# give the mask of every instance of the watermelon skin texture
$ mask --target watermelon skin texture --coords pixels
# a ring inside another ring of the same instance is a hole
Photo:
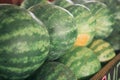
[[[43,64],[44,60],[45,61],[49,51],[49,43],[50,45],[49,35],[44,25],[36,21],[28,11],[20,8],[19,7],[14,5],[10,5],[4,4],[5,5],[0,5],[0,77],[3,77],[7,79],[8,80],[16,80],[23,79],[27,77]]]
[[[73,0],[71,1],[75,4],[83,4],[90,1],[96,1],[94,0]]]
[[[37,4],[47,2],[47,0],[23,0],[23,1],[20,6],[22,8],[28,9],[29,8],[32,6],[36,5]]]
[[[86,77],[90,76],[94,74],[101,69],[101,64],[99,60],[98,60],[96,56],[92,50],[86,47],[78,47],[74,48],[69,51],[63,56],[58,59],[58,61],[64,64],[70,68],[75,74],[75,76],[78,78],[76,79],[80,79],[80,80]]]
[[[118,51],[117,50],[119,51],[120,49],[120,1],[118,0],[105,0],[107,1],[100,0],[100,1],[105,3],[112,12],[114,14],[115,24],[111,27],[113,27],[113,31],[112,31],[111,35],[104,39],[107,41],[113,46],[114,50]]]
[[[91,14],[90,10],[85,6],[80,4],[76,4],[66,7],[67,10],[71,12],[74,16],[74,19],[76,23],[78,34],[77,36],[84,34],[88,35],[89,37],[85,44],[79,46],[86,46],[91,43],[95,35],[95,30],[93,26],[96,24],[95,21],[95,20]]]
[[[110,60],[115,57],[116,54],[115,53],[114,49],[109,42],[106,41],[102,39],[95,39],[88,47],[93,50],[100,62],[106,62]]]
[[[96,25],[92,27],[96,28],[95,29],[96,32],[95,35],[96,33],[95,37],[98,38],[106,38],[107,37],[112,33],[113,29],[112,25],[114,24],[114,19],[113,15],[109,9],[108,9],[107,5],[106,5],[103,3],[95,1],[90,1],[92,2],[88,2],[84,3],[85,6],[89,8],[92,13],[92,14],[94,17],[96,21]]]
[[[35,72],[36,73],[32,75],[34,76],[30,77],[32,78],[28,80],[42,80],[40,79],[45,80],[77,80],[77,78],[76,78],[74,73],[66,66],[63,64],[59,62],[54,62],[56,61],[52,62],[46,62]]]
[[[70,0],[54,0],[52,3],[54,4],[62,7],[65,8],[69,6],[75,4]]]
[[[119,11],[120,7],[119,4],[120,6],[120,1],[118,0],[95,0],[98,1],[105,3],[108,7],[113,13],[117,11]]]
[[[116,23],[113,27],[114,27],[114,29],[110,36],[104,39],[105,41],[109,42],[114,49],[115,51],[120,50],[120,26],[118,22],[118,26]],[[120,21],[119,20],[119,22],[120,22]]]
[[[77,29],[75,25],[74,19],[72,18],[74,18],[72,14],[70,12],[63,8],[55,5],[50,4],[47,4],[43,5],[37,5],[30,8],[29,10],[35,14],[37,18],[42,20],[42,21],[46,26],[50,36],[50,49],[49,53],[48,60],[53,60],[57,59],[61,56],[68,50],[72,47],[74,43],[77,36]]]

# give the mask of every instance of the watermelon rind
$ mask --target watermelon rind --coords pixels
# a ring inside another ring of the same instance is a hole
[[[114,49],[110,43],[102,39],[95,39],[89,46],[90,50],[91,48],[97,56],[100,62],[105,62],[109,61],[113,58],[114,58],[116,54],[115,55],[115,50]]]
[[[31,80],[41,80],[39,79],[46,80],[77,80],[77,79],[75,75],[68,67],[63,64],[62,63],[53,61],[54,62],[45,62],[35,73],[35,75],[34,73],[32,78],[31,76]]]

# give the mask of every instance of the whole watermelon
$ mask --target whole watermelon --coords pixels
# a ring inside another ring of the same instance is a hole
[[[113,46],[114,50],[117,50],[115,51],[120,50],[120,0],[107,0],[103,1],[105,0],[100,0],[100,1],[105,3],[112,12],[114,14],[115,24],[111,27],[113,27],[113,30],[110,36],[105,39],[106,40]]]
[[[5,5],[0,5],[0,77],[6,78],[8,80],[17,80],[22,79],[22,80],[27,77],[32,73],[38,68],[40,67],[45,60],[48,54],[49,50],[49,45],[50,41],[49,40],[49,36],[47,30],[43,24],[35,18],[35,16],[27,11],[18,7],[18,6],[7,4],[3,4]]]
[[[30,8],[29,10],[35,14],[38,19],[41,19],[46,26],[50,36],[50,49],[49,53],[48,60],[53,60],[57,59],[61,56],[68,50],[72,47],[74,43],[77,36],[77,28],[75,24],[73,15],[70,12],[63,8],[55,5],[49,4],[45,4],[41,5],[40,4],[36,5]]]

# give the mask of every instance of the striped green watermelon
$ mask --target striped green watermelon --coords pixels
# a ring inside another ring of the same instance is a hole
[[[106,5],[103,3],[95,1],[91,2],[87,2],[83,4],[88,7],[91,11],[96,20],[96,22],[95,29],[96,33],[95,37],[98,38],[105,38],[109,36],[113,30],[112,26],[114,23],[114,19],[113,15]]]
[[[23,1],[20,6],[21,8],[25,8],[26,9],[30,8],[30,7],[40,3],[45,3],[49,1],[45,0],[23,0]]]
[[[115,24],[111,27],[113,27],[113,31],[112,31],[111,35],[104,39],[106,40],[113,46],[114,50],[120,50],[120,0],[98,0],[96,1],[100,1],[104,3],[105,3],[112,12],[112,13],[114,16],[115,22],[114,20]]]
[[[120,50],[120,11],[119,10],[117,11],[116,11],[112,14],[114,14],[115,24],[113,26],[113,30],[110,36],[104,39],[107,41],[113,46],[114,50]],[[118,8],[120,9],[120,7]]]
[[[76,28],[74,20],[73,20],[74,18],[72,14],[70,12],[63,8],[55,5],[49,4],[44,4],[46,5],[42,4],[44,5],[36,5],[30,8],[29,10],[34,13],[37,17],[39,19],[41,19],[46,26],[48,31],[50,35],[50,50],[48,60],[54,60],[60,57],[61,56],[68,50],[72,47],[75,41],[77,34],[77,28]]]
[[[64,64],[70,68],[75,74],[78,79],[79,79],[90,76],[91,75],[92,75],[100,70],[101,66],[100,62],[97,58],[93,51],[90,49],[86,47],[77,47],[73,49],[72,49],[64,55],[65,56],[60,57],[58,61]]]
[[[113,31],[110,36],[105,39],[106,40],[113,46],[114,50],[120,50],[120,1],[118,0],[108,0],[104,1],[100,0],[105,3],[112,12],[114,14],[115,24],[113,26]]]
[[[73,4],[75,5],[68,6],[66,9],[70,11],[74,16],[74,19],[76,23],[78,33],[77,38],[74,45],[77,46],[87,46],[93,39],[95,35],[94,27],[93,27],[95,24],[95,19],[93,19],[93,15],[92,17],[90,10],[86,7],[83,5],[77,4]]]
[[[28,80],[77,80],[77,77],[76,79],[75,75],[68,67],[61,63],[57,62],[46,62],[39,68],[41,69],[38,69],[35,73],[35,75],[34,73],[31,79]]]
[[[2,5],[0,5],[0,77],[3,77],[7,79],[8,80],[15,80],[22,79],[22,80],[27,77],[32,73],[38,68],[40,67],[45,60],[48,54],[49,50],[49,43],[50,45],[49,36],[47,30],[43,24],[39,21],[35,19],[35,16],[27,11],[18,7],[19,6],[4,4]]]
[[[106,62],[110,60],[114,57],[115,57],[115,52],[113,48],[110,44],[111,43],[109,43],[106,41],[102,39],[95,39],[89,46],[90,50],[91,48],[97,56],[100,62]]]
[[[70,0],[54,0],[52,3],[56,5],[60,6],[64,8],[69,7],[67,6],[73,5],[73,2]]]

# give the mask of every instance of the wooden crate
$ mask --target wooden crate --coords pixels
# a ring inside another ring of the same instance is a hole
[[[115,56],[117,57],[115,57],[110,61],[97,73],[89,80],[120,80],[120,53],[119,53]]]

